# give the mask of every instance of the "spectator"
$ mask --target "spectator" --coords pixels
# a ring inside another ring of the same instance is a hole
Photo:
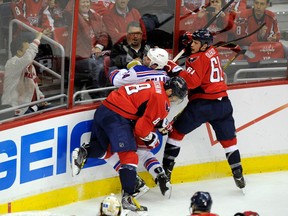
[[[225,10],[229,12],[233,11],[237,13],[240,13],[238,12],[243,11],[247,9],[247,0],[236,0]],[[229,1],[230,0],[225,0],[225,3],[228,3]]]
[[[112,46],[112,43],[110,38],[106,31],[100,15],[95,12],[91,11],[91,4],[90,0],[79,0],[78,32],[76,46],[76,57],[75,80],[75,86],[76,90],[80,90],[86,86],[87,90],[88,89],[98,88],[106,85],[106,82],[104,72],[104,60],[105,56],[110,55],[110,51]],[[71,11],[66,11],[66,19],[72,19]],[[101,97],[102,95],[93,93],[89,95],[93,98]],[[72,32],[73,28],[68,31]],[[72,23],[72,21],[68,21],[68,23]],[[72,28],[71,24],[68,26]]]
[[[121,204],[117,198],[116,198],[114,194],[110,194],[110,195],[104,198],[100,205],[100,211],[99,216],[120,216],[121,214]]]
[[[24,33],[17,36],[11,43],[11,52],[13,56],[12,58],[8,60],[5,66],[4,87],[3,91],[2,100],[2,104],[8,104],[12,106],[17,106],[25,104],[39,100],[44,98],[43,94],[40,90],[38,84],[39,80],[37,76],[36,71],[32,63],[38,51],[38,47],[43,33],[37,33],[36,37],[34,40],[29,33]],[[34,105],[29,107],[22,108],[15,111],[15,115],[22,115],[28,113],[35,112],[42,109],[47,108],[48,104],[49,103],[45,102],[38,105]]]
[[[40,12],[39,26],[40,26],[45,29],[48,28],[52,29],[50,30],[53,31],[54,31],[56,27],[60,27],[64,25],[63,15],[63,11],[62,10],[55,1],[56,0],[48,0],[48,5],[42,8],[42,9]]]
[[[235,16],[234,12],[230,12],[232,13],[226,11],[226,12],[221,13],[221,15],[209,26],[207,30],[209,30],[213,35],[214,39],[214,43],[216,43],[220,41],[228,41],[228,39],[230,31],[233,27],[234,20]],[[210,6],[206,8],[202,7],[199,12],[195,15],[194,14],[195,20],[190,26],[190,27],[189,31],[194,32],[195,30],[203,28],[212,17],[219,12],[226,3],[225,0],[210,0]]]
[[[253,8],[242,11],[238,14],[234,24],[236,25],[234,34],[236,38],[244,36],[256,30],[259,26],[265,22],[265,24],[262,29],[255,34],[251,36],[246,39],[239,41],[239,44],[243,46],[249,46],[253,42],[263,42],[267,41],[272,42],[278,42],[280,39],[280,33],[277,20],[275,14],[271,11],[267,10],[270,0],[254,0],[253,4]]]
[[[191,197],[190,212],[191,216],[195,216],[199,215],[206,216],[218,216],[217,214],[211,213],[210,214],[213,201],[212,203],[212,198],[209,192],[197,191],[199,192],[193,193],[195,194]]]
[[[209,2],[209,0],[183,0],[184,4],[184,6],[190,10],[191,11],[197,11],[202,7],[208,4]]]
[[[52,38],[63,45],[65,47],[68,37],[68,33],[66,25],[63,16],[63,11],[61,7],[54,1],[56,0],[48,0],[48,2],[47,6],[43,7],[41,11],[40,10],[39,27],[40,27],[44,29],[50,29],[51,31],[51,38]]]
[[[108,10],[112,8],[115,2],[113,1],[115,0],[91,0],[91,8],[95,11],[100,15],[103,16],[104,13]]]
[[[141,27],[138,21],[133,21],[128,24],[126,32],[126,38],[120,43],[115,44],[112,49],[111,54],[111,61],[110,65],[112,69],[119,68],[126,68],[128,63],[134,60],[142,61],[143,57],[147,53],[151,46],[144,41],[146,40],[143,40],[143,32]]]
[[[141,25],[143,33],[143,38],[146,39],[146,32],[144,23],[141,20],[141,16],[138,10],[134,8],[129,9],[127,5],[129,0],[115,0],[115,5],[111,9],[106,11],[103,16],[103,20],[108,32],[111,37],[114,44],[121,42],[121,40],[125,37],[127,29],[127,25],[132,21],[136,21],[141,23]]]
[[[47,36],[51,36],[51,29],[49,28],[45,28],[43,29],[39,27],[40,12],[42,8],[46,6],[46,0],[12,0],[11,5],[11,7],[14,18],[19,20],[28,25],[32,27],[36,30],[40,32],[42,32]]]

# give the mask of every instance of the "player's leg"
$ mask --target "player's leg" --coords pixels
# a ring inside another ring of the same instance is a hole
[[[215,132],[217,139],[224,148],[226,157],[232,171],[233,177],[237,187],[244,188],[246,184],[243,175],[243,168],[242,168],[240,152],[237,146],[237,142],[235,125],[233,115],[233,109],[230,100],[227,98],[223,98],[222,101],[217,102],[213,108],[216,114],[218,114],[216,119],[210,122]]]
[[[121,166],[119,170],[119,174],[120,180],[122,187],[122,205],[123,209],[127,209],[133,211],[147,211],[147,207],[139,205],[135,198],[134,199],[133,194],[135,189],[136,181],[137,170],[138,160],[138,156],[136,152],[134,151],[128,151],[124,152],[118,152],[119,158],[120,158]]]
[[[171,179],[171,175],[175,164],[175,160],[178,156],[180,152],[181,141],[183,140],[184,136],[198,127],[203,123],[207,121],[205,115],[201,114],[201,109],[202,101],[192,102],[194,103],[189,102],[183,111],[178,115],[176,120],[172,126],[172,132],[169,133],[166,143],[164,151],[163,162],[163,167],[168,178]]]
[[[103,159],[106,156],[109,144],[109,140],[104,130],[100,127],[99,123],[98,118],[97,116],[101,116],[105,117],[105,113],[104,111],[106,110],[104,106],[101,106],[95,111],[94,118],[91,130],[91,135],[89,143],[83,143],[72,151],[71,160],[72,176],[78,175],[83,167],[86,161],[86,159],[90,157],[95,158]],[[101,115],[98,114],[101,113]]]
[[[130,121],[124,118],[119,115],[115,115],[113,119],[110,120],[113,120],[112,124],[105,127],[104,129],[106,134],[108,134],[111,146],[111,152],[117,152],[120,160],[121,165],[119,171],[119,175],[122,188],[122,203],[123,209],[127,209],[133,211],[146,211],[147,209],[146,207],[139,205],[135,198],[133,196],[136,184],[136,179],[138,162],[137,147],[132,126]],[[106,121],[105,124],[106,126],[109,121]],[[121,143],[121,145],[118,144]]]
[[[138,198],[145,194],[147,191],[148,193],[149,188],[145,183],[145,182],[137,173],[136,178],[136,182],[134,191],[133,196],[133,197]],[[106,158],[105,157],[105,161],[118,173],[121,166],[120,160],[118,154],[115,153],[110,156],[112,157]]]
[[[138,148],[137,152],[139,157],[139,160],[150,174],[151,174],[156,184],[158,185],[163,196],[166,196],[170,198],[171,194],[172,187],[169,179],[165,173],[160,163],[153,153],[150,150],[146,149],[142,149]]]

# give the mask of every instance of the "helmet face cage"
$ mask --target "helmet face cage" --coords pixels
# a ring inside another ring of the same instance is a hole
[[[209,47],[212,43],[213,45],[213,36],[211,32],[207,30],[202,29],[195,31],[192,35],[192,39],[195,40],[200,41],[201,43],[201,45],[207,44]]]
[[[212,205],[212,199],[209,193],[208,192],[204,192],[200,191],[201,192],[196,192],[191,198],[191,203],[190,208],[192,209],[192,213],[193,212],[197,211],[210,212]]]
[[[167,81],[166,81],[164,86],[165,88],[165,90],[170,89],[172,89],[172,94],[169,96],[175,96],[179,98],[181,100],[183,100],[186,95],[188,90],[187,85],[185,81],[182,77],[176,76],[174,77],[173,77]]]
[[[101,216],[120,216],[121,214],[121,205],[119,201],[114,195],[109,195],[111,196],[107,196],[101,203],[100,210]]]
[[[168,60],[168,53],[165,49],[157,48],[152,48],[148,50],[147,56],[151,61],[149,67],[155,64],[158,66],[154,69],[163,69],[166,64],[167,66]]]

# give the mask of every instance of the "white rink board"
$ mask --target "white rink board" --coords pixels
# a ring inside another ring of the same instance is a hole
[[[2,183],[6,184],[6,189],[0,189],[0,204],[9,201],[46,192],[49,191],[95,180],[116,176],[116,173],[107,165],[101,165],[94,167],[84,169],[79,176],[72,178],[70,168],[70,148],[72,141],[79,144],[89,140],[90,133],[86,132],[81,135],[79,124],[87,122],[92,120],[94,111],[92,110],[45,120],[27,125],[3,131],[0,132],[0,147],[7,146],[5,150],[0,153],[0,185],[2,178]],[[287,144],[288,138],[287,128],[288,124],[288,110],[285,108],[238,132],[239,148],[243,157],[247,157],[288,153],[288,148]],[[278,86],[272,86],[233,90],[229,91],[231,101],[234,107],[234,116],[237,128],[266,114],[286,104],[288,96],[288,85],[280,85]],[[205,162],[225,160],[224,152],[219,143],[212,147],[205,124],[185,137],[180,155],[177,159],[177,166],[181,165],[201,163]],[[172,109],[170,116],[176,115],[182,108]],[[1,171],[3,167],[7,169],[9,162],[13,172],[9,172]],[[157,155],[158,159],[162,160],[163,147]],[[27,144],[31,148],[27,151]],[[47,140],[41,141],[46,136]],[[12,166],[14,162],[16,166]],[[33,153],[36,153],[33,158]]]

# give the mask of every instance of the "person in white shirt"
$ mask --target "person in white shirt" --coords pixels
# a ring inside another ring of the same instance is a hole
[[[43,33],[38,32],[34,40],[28,32],[19,34],[15,37],[11,43],[11,52],[13,57],[9,59],[6,63],[5,68],[4,83],[2,99],[2,104],[8,104],[12,106],[17,106],[39,100],[44,98],[44,94],[40,90],[38,85],[39,79],[37,76],[35,68],[32,63],[35,57],[38,52],[38,47]],[[30,106],[15,110],[15,115],[21,115],[32,112],[35,112],[47,106],[46,102],[38,105]]]

